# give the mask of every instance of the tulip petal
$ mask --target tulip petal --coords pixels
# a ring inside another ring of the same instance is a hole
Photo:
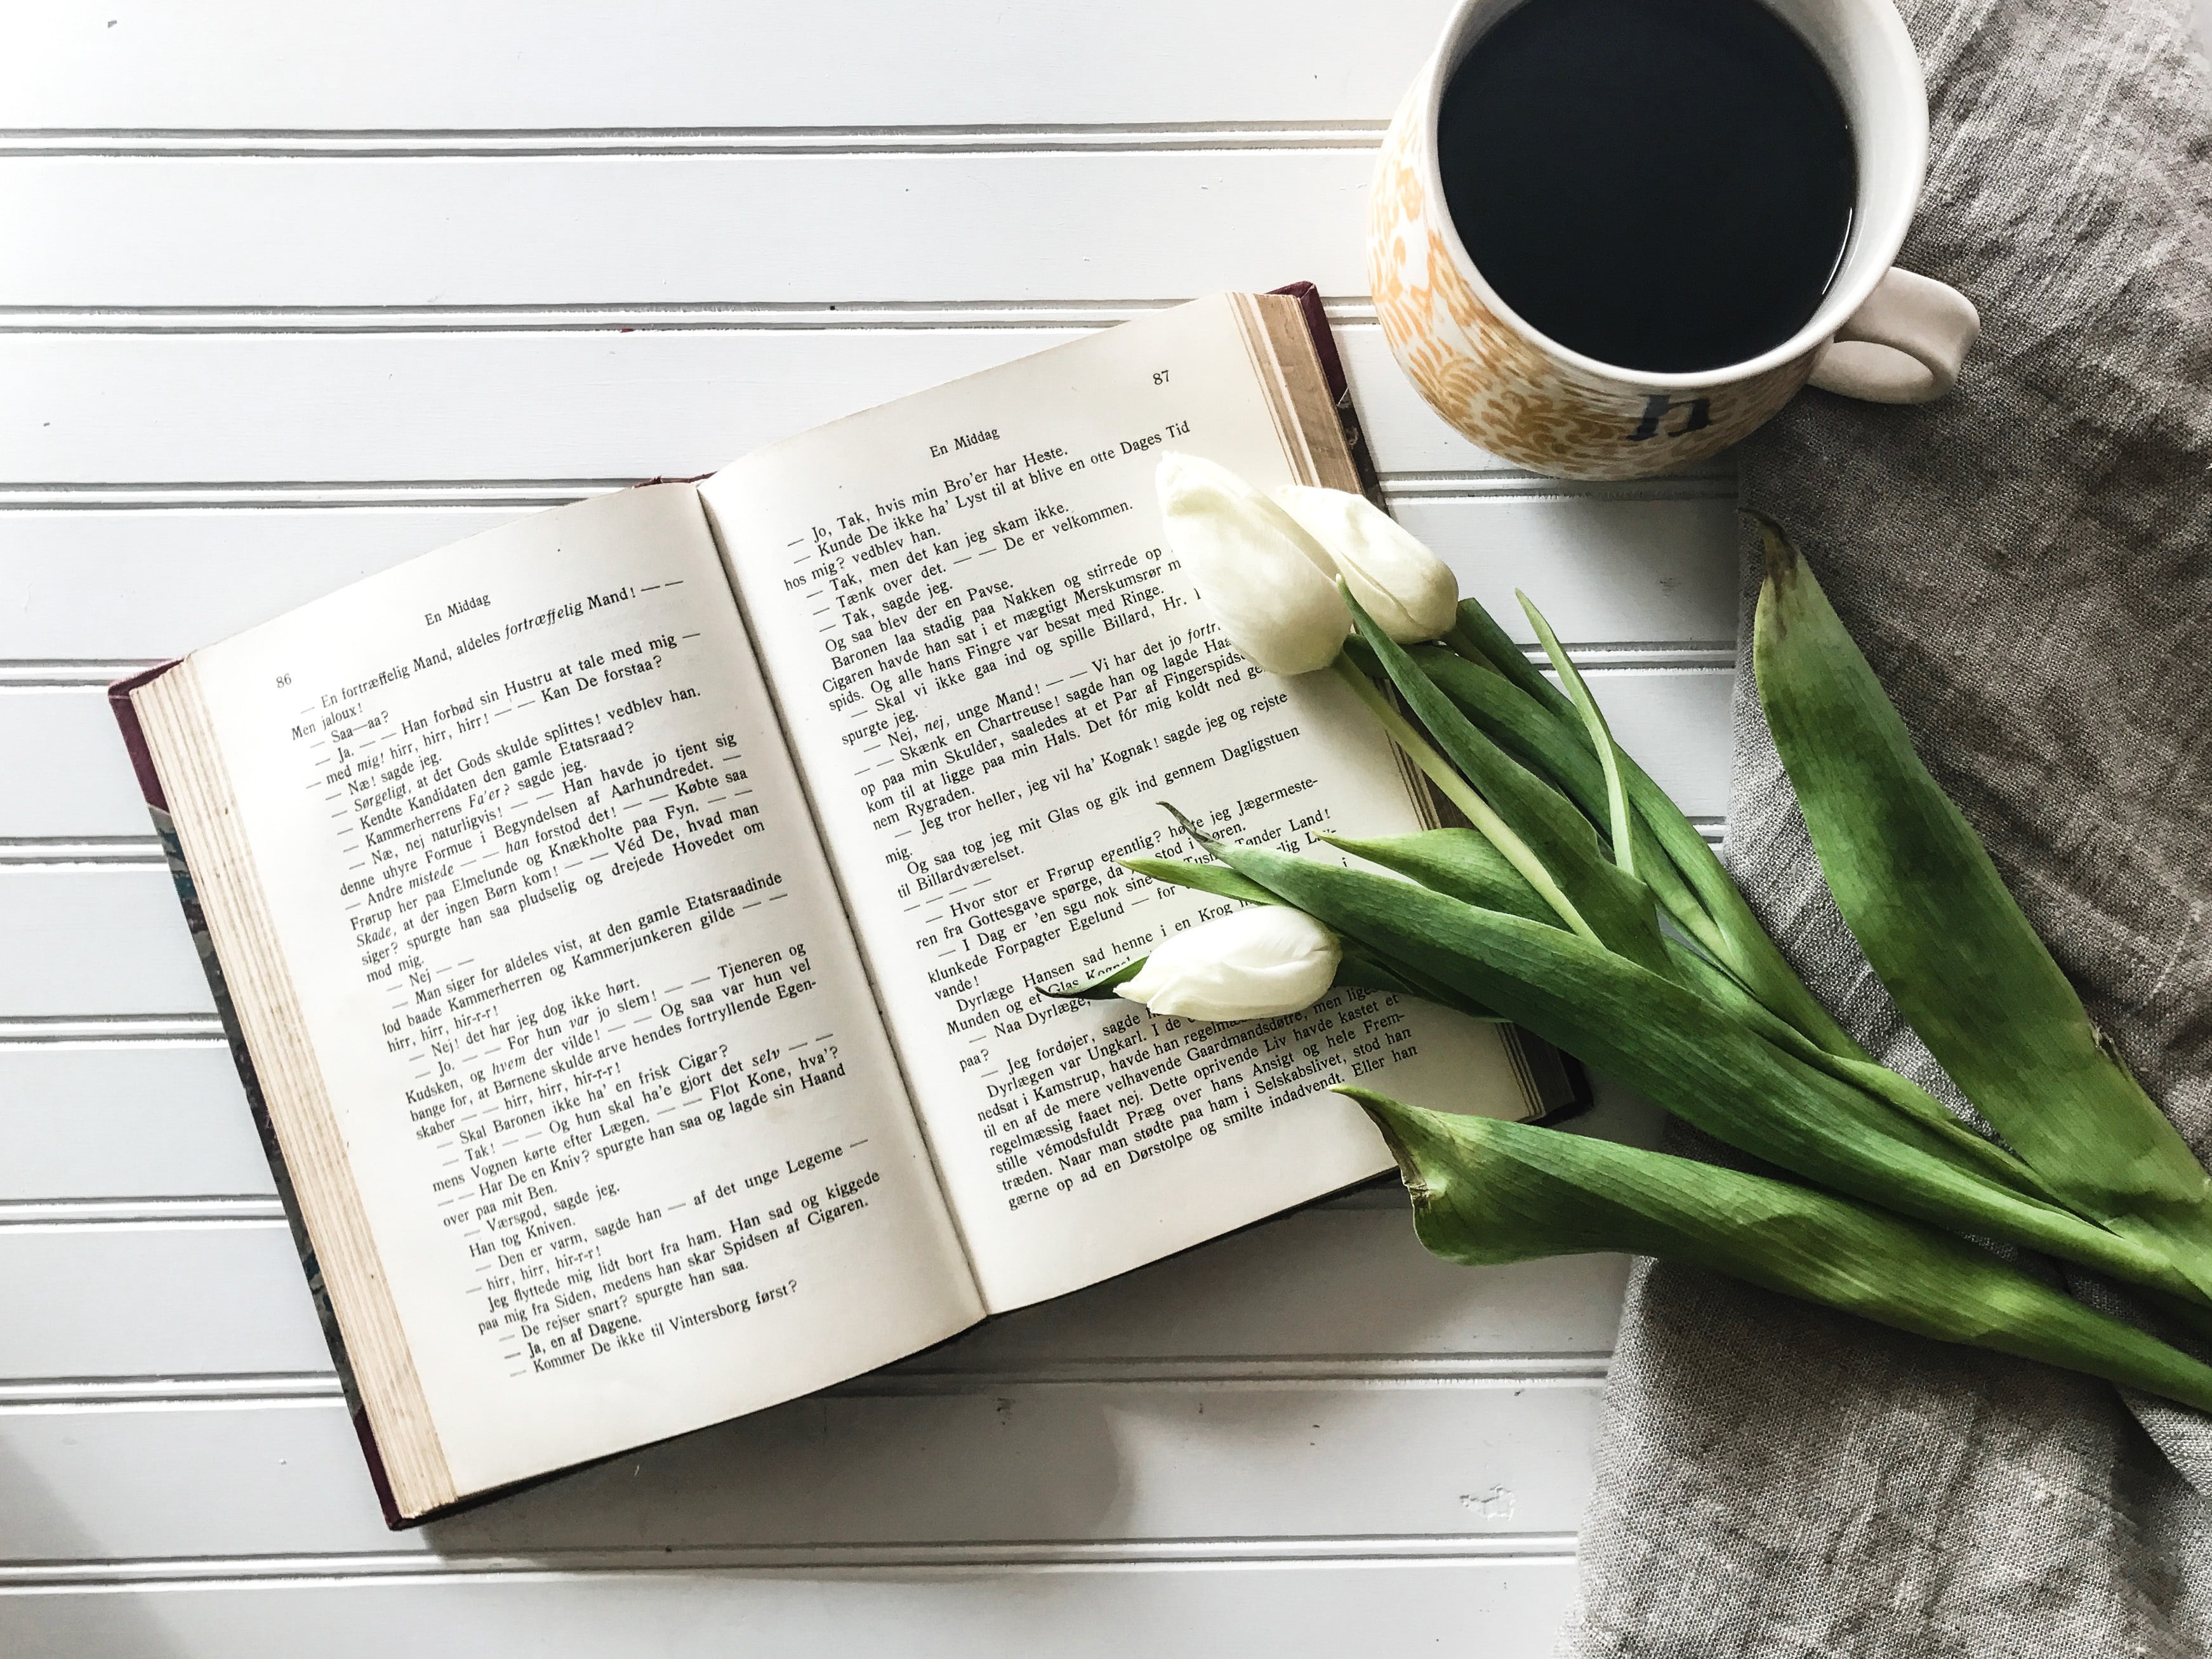
[[[1329,574],[1329,557],[1282,509],[1226,469],[1197,457],[1170,453],[1158,463],[1156,482],[1169,544],[1199,590],[1200,599],[1237,650],[1268,672],[1288,675],[1324,669],[1337,655],[1352,625],[1348,612]]]
[[[1334,557],[1335,567],[1361,605],[1393,640],[1405,644],[1436,639],[1452,630],[1457,619],[1458,586],[1452,569],[1387,514],[1360,495],[1313,486],[1282,486],[1274,492],[1275,501]]]
[[[1498,1018],[1477,1004],[1404,964],[1390,963],[1340,935],[1337,941],[1341,955],[1333,985],[1411,995],[1487,1022]],[[1278,905],[1286,902],[1271,891],[1221,865],[1137,856],[1121,860],[1127,868],[1160,881],[1251,903]],[[1040,988],[1046,995],[1105,998],[1141,969],[1146,958],[1138,957],[1085,984],[1060,988]]]
[[[1113,988],[1116,995],[1143,1004],[1156,1014],[1218,1021],[1273,1018],[1303,1010],[1331,988],[1342,955],[1335,935],[1310,916],[1286,906],[1269,905],[1232,913],[1173,936],[1154,949],[1134,976]]]

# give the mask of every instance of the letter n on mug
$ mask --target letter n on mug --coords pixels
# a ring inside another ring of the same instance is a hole
[[[1515,464],[1552,476],[1602,479],[1649,476],[1711,454],[1754,430],[1807,383],[1875,402],[1926,402],[1948,391],[1979,328],[1972,305],[1946,285],[1893,267],[1921,191],[1928,143],[1925,97],[1917,57],[1888,0],[1461,0],[1437,48],[1396,114],[1380,158],[1370,215],[1370,280],[1380,322],[1399,362],[1431,404],[1464,435]]]

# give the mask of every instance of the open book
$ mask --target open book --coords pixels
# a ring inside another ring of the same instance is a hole
[[[1229,648],[1163,549],[1152,472],[1169,447],[1210,456],[1255,481],[1358,486],[1307,295],[1200,300],[793,438],[697,483],[654,483],[542,514],[435,551],[117,689],[204,950],[392,1524],[842,1380],[939,1341],[986,1316],[1095,1282],[1383,1170],[1381,1139],[1329,1082],[1359,1076],[1423,1104],[1522,1118],[1564,1103],[1558,1058],[1514,1033],[1407,1000],[1346,990],[1286,1019],[1221,1026],[1155,1018],[1127,1002],[1051,1000],[1036,988],[1088,978],[1226,905],[1130,874],[1117,857],[1183,851],[1162,799],[1234,839],[1302,846],[1316,827],[1372,836],[1420,828],[1428,809],[1371,719],[1330,676],[1266,677]]]

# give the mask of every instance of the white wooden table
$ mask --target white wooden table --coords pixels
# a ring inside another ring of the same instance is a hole
[[[1380,130],[1441,20],[1441,2],[1057,4],[389,0],[340,9],[258,0],[41,0],[0,17],[0,1654],[94,1656],[717,1655],[835,1643],[902,1654],[1544,1653],[1563,1610],[1622,1263],[1586,1259],[1478,1273],[1429,1261],[1388,1194],[1314,1211],[1000,1324],[884,1376],[618,1462],[453,1522],[394,1536],[379,1521],[197,968],[102,704],[102,683],[502,518],[658,473],[690,474],[846,411],[1203,291],[1314,278],[1329,298],[1396,505],[1494,603],[1524,584],[1580,645],[1626,740],[1716,830],[1724,797],[1734,599],[1728,478],[1567,491],[1503,468],[1430,417],[1391,368],[1363,295],[1363,198]]]

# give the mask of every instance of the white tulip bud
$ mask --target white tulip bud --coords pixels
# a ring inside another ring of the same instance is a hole
[[[1172,937],[1153,950],[1138,974],[1114,988],[1116,995],[1144,1004],[1152,1013],[1216,1021],[1260,1019],[1292,1013],[1310,1006],[1330,988],[1341,958],[1340,945],[1330,930],[1298,909],[1263,904],[1220,917]]]
[[[1334,566],[1328,553],[1281,507],[1227,469],[1200,458],[1170,452],[1158,463],[1156,481],[1169,544],[1199,588],[1200,596],[1239,653],[1268,671],[1290,676],[1325,668],[1335,659],[1351,627],[1350,614],[1334,583]]]
[[[1394,520],[1360,495],[1316,487],[1285,485],[1274,492],[1283,508],[1333,556],[1336,566],[1359,604],[1395,641],[1407,643],[1437,639],[1455,626],[1459,593],[1452,569]]]

